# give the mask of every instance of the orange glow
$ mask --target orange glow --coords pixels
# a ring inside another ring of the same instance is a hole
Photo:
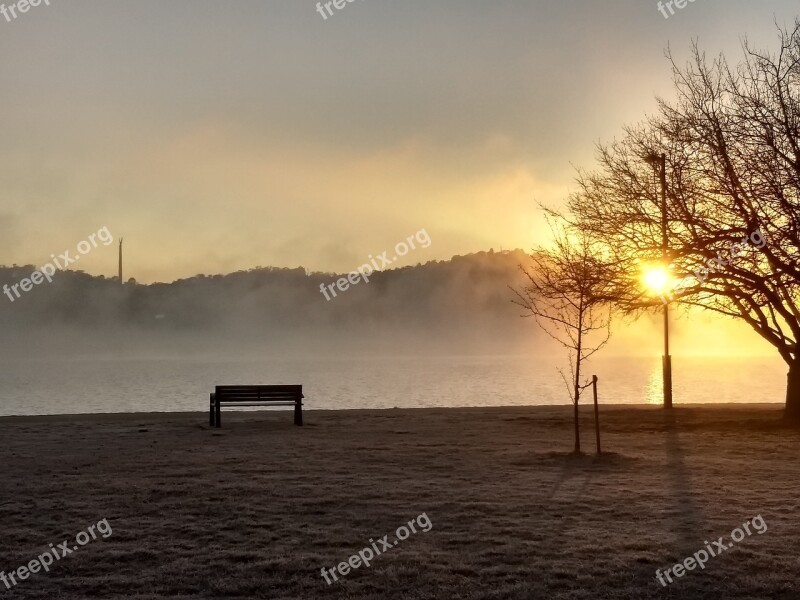
[[[647,290],[656,296],[661,296],[671,288],[673,281],[671,274],[667,268],[661,265],[646,268],[643,272],[642,281]]]

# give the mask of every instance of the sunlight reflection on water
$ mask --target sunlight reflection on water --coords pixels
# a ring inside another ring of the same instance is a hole
[[[645,389],[645,403],[653,405],[663,405],[663,373],[661,361],[653,362],[650,370],[648,380]]]

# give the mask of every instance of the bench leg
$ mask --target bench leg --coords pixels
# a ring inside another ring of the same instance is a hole
[[[215,424],[215,417],[214,400],[214,396],[212,393],[210,396],[209,419],[209,426],[214,428]]]
[[[216,417],[215,419],[217,428],[221,428],[221,407],[219,402],[217,401],[215,404],[215,409]]]
[[[294,414],[294,424],[297,426],[303,426],[302,409],[302,403],[298,400],[295,405]]]

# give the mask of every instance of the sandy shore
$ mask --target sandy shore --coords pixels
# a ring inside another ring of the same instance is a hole
[[[579,599],[706,598],[799,598],[798,448],[800,433],[779,427],[780,406],[679,407],[670,418],[657,408],[606,407],[602,413],[605,457],[572,457],[569,407],[306,412],[306,427],[295,428],[288,413],[226,414],[224,430],[210,430],[204,413],[0,418],[3,442],[3,482],[0,500],[4,542],[0,547],[0,570],[10,573],[65,540],[106,518],[114,533],[94,540],[7,591],[0,582],[0,598],[412,598],[572,598]],[[681,561],[760,513],[768,526],[663,589],[654,572]],[[431,520],[430,532],[419,531],[328,586],[319,570],[339,564],[388,533],[393,541],[397,528],[423,513]],[[594,451],[588,410],[583,438],[586,451]]]

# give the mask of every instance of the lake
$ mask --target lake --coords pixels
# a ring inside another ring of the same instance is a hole
[[[345,409],[569,404],[567,389],[556,369],[559,365],[553,357],[513,356],[469,356],[413,357],[391,357],[184,359],[75,358],[71,359],[6,360],[0,380],[0,415],[64,414],[112,412],[161,412],[207,410],[209,393],[216,384],[245,383],[303,384],[307,409]],[[714,359],[673,357],[674,403],[784,402],[786,369],[781,360],[761,357]],[[600,377],[600,402],[608,404],[661,403],[661,357],[648,358],[604,358],[591,361],[586,372]],[[592,402],[589,389],[582,402]]]

